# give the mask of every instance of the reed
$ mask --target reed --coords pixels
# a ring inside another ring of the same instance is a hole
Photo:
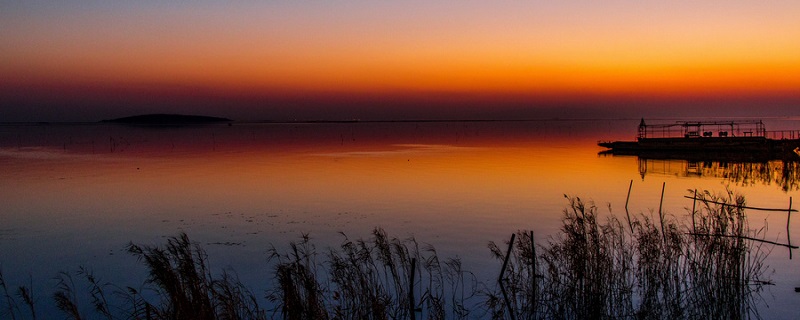
[[[202,248],[191,242],[184,232],[178,236],[170,238],[164,248],[130,244],[127,250],[145,264],[149,271],[148,283],[159,298],[158,302],[150,303],[135,290],[128,290],[127,293],[134,295],[128,300],[136,302],[145,308],[133,307],[136,313],[132,315],[136,318],[153,319],[209,319],[266,319],[266,314],[259,306],[255,297],[238,279],[234,274],[224,272],[220,278],[214,278],[209,271],[206,253]]]
[[[9,318],[13,320],[16,320],[16,315],[19,311],[18,304],[14,299],[9,291],[9,290],[2,272],[0,269],[0,287],[3,291],[4,304],[2,313],[0,313],[0,316],[4,316]]]
[[[32,291],[31,291],[30,287],[20,286],[18,289],[18,295],[22,300],[24,305],[28,307],[28,311],[29,311],[31,315],[31,319],[37,319],[35,305]]]
[[[127,250],[147,267],[149,274],[142,288],[138,289],[130,287],[121,288],[107,283],[102,283],[91,270],[81,267],[75,274],[81,282],[77,284],[71,273],[62,272],[55,278],[58,282],[57,289],[53,296],[57,308],[61,310],[66,319],[140,319],[153,320],[196,319],[266,319],[266,312],[260,307],[254,294],[241,283],[234,273],[223,271],[220,276],[214,277],[209,271],[205,250],[190,241],[186,234],[182,233],[178,236],[169,238],[164,247],[152,246],[129,245]],[[93,317],[89,317],[79,298],[84,293],[88,295],[94,312]],[[110,288],[113,299],[109,299],[107,293]],[[149,294],[141,294],[144,290]]]
[[[731,319],[759,318],[755,303],[762,286],[769,283],[763,279],[766,267],[763,263],[767,253],[760,242],[753,241],[762,231],[749,229],[744,212],[744,198],[730,193],[720,197],[705,191],[700,197],[702,206],[695,214],[697,225],[686,225],[673,216],[659,215],[658,222],[645,213],[632,217],[628,228],[612,215],[602,223],[598,221],[597,207],[578,198],[567,197],[569,204],[564,213],[561,232],[541,247],[541,254],[534,255],[535,247],[527,231],[518,232],[504,280],[511,307],[507,308],[498,302],[502,293],[496,289],[487,293],[487,305],[493,318],[548,319]],[[498,261],[505,255],[497,244],[491,243],[489,247]]]
[[[269,300],[281,307],[275,313],[285,319],[407,319],[415,317],[410,313],[425,310],[429,319],[459,319],[468,317],[470,308],[464,305],[474,294],[477,282],[472,274],[463,270],[459,259],[450,259],[442,263],[432,247],[421,248],[414,238],[402,240],[390,237],[381,229],[374,229],[370,239],[352,240],[346,237],[340,245],[327,251],[324,263],[318,262],[319,255],[305,234],[299,243],[291,243],[289,252],[281,254],[273,248],[272,259],[275,263],[275,285],[268,295]],[[410,301],[412,282],[421,292],[420,301]],[[420,270],[412,266],[413,261],[422,261]],[[410,275],[411,270],[418,270],[419,274]]]
[[[274,274],[277,284],[267,295],[268,299],[280,307],[280,309],[273,310],[273,315],[282,314],[284,319],[328,319],[325,301],[325,294],[318,282],[318,271],[319,265],[316,261],[317,254],[315,246],[311,243],[308,235],[303,233],[302,240],[298,243],[290,243],[290,252],[281,255],[274,247],[270,249],[270,260],[277,260],[278,264],[274,268]]]
[[[519,231],[506,246],[490,243],[489,250],[504,265],[497,287],[481,283],[455,259],[441,259],[432,246],[419,244],[415,238],[400,239],[391,236],[377,227],[367,239],[351,239],[344,235],[340,245],[318,251],[308,235],[304,235],[285,250],[269,249],[271,283],[265,293],[271,307],[262,308],[257,297],[238,278],[234,272],[226,270],[215,276],[211,273],[206,252],[185,234],[170,238],[163,246],[128,245],[128,249],[150,272],[140,288],[120,287],[100,281],[89,269],[81,267],[76,273],[59,272],[53,301],[67,319],[394,319],[464,319],[468,318],[523,319],[740,319],[760,317],[755,305],[763,286],[771,283],[764,278],[767,243],[758,241],[763,231],[751,229],[746,220],[744,198],[730,193],[715,195],[708,191],[691,196],[700,200],[688,220],[654,211],[627,216],[622,223],[612,213],[601,220],[596,205],[567,195],[560,232],[537,244],[531,231]],[[0,271],[0,288],[3,301],[0,317],[4,319],[36,319],[35,297],[29,287],[10,289]]]
[[[53,295],[56,305],[60,310],[64,312],[68,319],[80,320],[84,318],[81,314],[78,300],[75,288],[74,280],[70,274],[62,271],[58,275],[56,278],[58,281],[57,290]]]

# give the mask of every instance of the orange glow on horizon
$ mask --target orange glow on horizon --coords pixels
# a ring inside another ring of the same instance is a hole
[[[132,66],[115,66],[115,73],[105,73],[87,66],[73,67],[62,64],[60,72],[5,69],[3,73],[10,76],[4,80],[11,83],[44,84],[50,83],[97,84],[128,86],[200,87],[228,93],[287,92],[313,92],[382,94],[391,93],[455,93],[566,96],[577,94],[612,95],[677,96],[731,94],[781,94],[797,92],[800,85],[800,64],[694,65],[671,67],[656,65],[631,65],[614,68],[598,64],[581,66],[558,65],[526,66],[480,64],[447,64],[412,66],[377,66],[348,69],[344,62],[338,66],[321,66],[314,70],[297,69],[262,72],[258,69],[247,71],[244,65],[237,67],[215,65],[197,61],[196,67],[205,71],[201,74],[190,72],[190,67],[169,69],[154,67],[149,70]]]
[[[5,81],[39,84],[54,83],[201,87],[225,93],[246,94],[261,92],[394,94],[449,93],[556,96],[603,95],[670,97],[713,95],[780,95],[796,92],[800,86],[800,41],[800,25],[791,11],[797,6],[785,3],[786,9],[710,3],[666,6],[655,4],[576,7],[569,5],[509,5],[490,9],[471,3],[458,8],[443,8],[434,4],[429,12],[388,4],[365,4],[346,8],[300,5],[247,5],[218,8],[213,6],[181,7],[136,7],[117,12],[99,8],[85,12],[51,12],[37,16],[4,16],[0,33],[5,43],[0,54],[0,73]]]

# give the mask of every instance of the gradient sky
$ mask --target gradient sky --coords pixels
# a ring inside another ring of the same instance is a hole
[[[659,116],[689,115],[752,116],[800,115],[800,1],[516,1],[512,2],[466,1],[242,1],[231,4],[225,1],[0,1],[0,121],[92,121],[141,113],[164,112],[208,114],[244,120],[336,119],[499,118]]]

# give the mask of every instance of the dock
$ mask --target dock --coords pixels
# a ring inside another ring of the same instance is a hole
[[[643,118],[639,124],[637,137],[635,141],[599,141],[598,145],[607,148],[603,153],[617,155],[635,155],[653,158],[670,159],[704,158],[731,159],[757,161],[777,159],[795,161],[800,159],[800,130],[790,131],[767,131],[762,120],[699,121],[679,121],[671,123],[647,124]]]

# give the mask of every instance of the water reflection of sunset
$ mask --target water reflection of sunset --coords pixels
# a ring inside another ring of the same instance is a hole
[[[19,178],[17,190],[48,188],[47,194],[61,195],[51,205],[72,199],[79,202],[92,195],[94,205],[113,213],[115,202],[154,208],[210,207],[226,210],[225,206],[312,207],[321,205],[334,207],[315,208],[326,212],[359,208],[364,211],[386,211],[388,207],[405,207],[389,211],[406,215],[425,214],[424,206],[439,206],[441,202],[480,207],[486,212],[494,211],[498,200],[506,203],[507,211],[525,212],[531,197],[557,197],[582,184],[586,174],[615,174],[625,169],[610,171],[597,161],[584,161],[593,140],[577,131],[573,137],[560,138],[560,124],[532,123],[484,123],[305,125],[265,125],[154,130],[119,127],[91,127],[74,130],[69,134],[53,133],[66,128],[48,128],[49,134],[29,132],[22,143],[51,143],[53,147],[46,149],[6,148],[3,153],[10,169],[6,181],[14,181],[16,173],[37,176],[40,181]],[[36,204],[34,193],[21,192],[20,205]],[[35,162],[27,161],[42,154],[49,155]],[[13,145],[19,143],[15,135],[8,140]]]
[[[234,247],[208,245],[210,255],[230,262],[247,281],[260,282],[265,247],[283,245],[307,232],[323,246],[342,242],[341,231],[352,237],[365,235],[377,225],[400,237],[412,235],[435,246],[442,255],[457,255],[484,274],[495,269],[486,262],[486,241],[500,241],[519,228],[533,229],[542,242],[558,231],[565,194],[595,201],[603,216],[609,211],[623,216],[628,187],[632,181],[630,212],[652,217],[660,202],[662,183],[666,183],[664,213],[685,218],[691,202],[683,198],[689,189],[723,191],[728,187],[747,196],[749,206],[784,207],[794,191],[788,193],[769,185],[738,185],[717,177],[680,177],[651,174],[641,178],[636,157],[599,157],[596,136],[622,136],[640,120],[608,121],[279,124],[158,128],[101,125],[0,127],[0,181],[3,227],[0,232],[5,274],[16,275],[25,270],[46,274],[57,273],[46,262],[32,269],[28,264],[53,256],[66,265],[79,265],[88,260],[106,270],[120,270],[119,277],[129,273],[125,266],[133,264],[119,251],[129,242],[152,242],[184,230],[204,244],[232,243]],[[752,223],[781,226],[787,221],[784,214],[754,212]],[[40,252],[39,258],[5,259],[10,254],[24,250]],[[786,240],[785,228],[771,227],[766,238]],[[62,252],[61,247],[78,248],[75,254]],[[793,240],[800,231],[792,224]]]

